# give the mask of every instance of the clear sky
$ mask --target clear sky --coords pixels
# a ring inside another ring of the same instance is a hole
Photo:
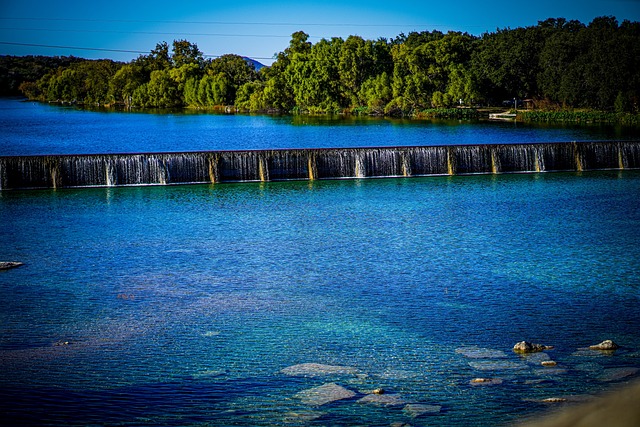
[[[511,28],[534,25],[541,20],[560,17],[579,20],[586,24],[597,16],[614,16],[620,20],[640,21],[640,0],[531,0],[525,1],[481,0],[366,0],[279,1],[231,0],[222,1],[212,0],[117,0],[90,2],[83,0],[0,0],[0,55],[71,55],[88,58],[106,58],[129,61],[153,49],[158,42],[185,39],[197,44],[204,54],[214,56],[232,53],[251,57],[269,65],[273,56],[287,47],[292,33],[299,30],[305,31],[314,43],[323,38],[359,35],[366,39],[393,38],[402,32],[421,31],[463,31],[477,35],[500,28]]]

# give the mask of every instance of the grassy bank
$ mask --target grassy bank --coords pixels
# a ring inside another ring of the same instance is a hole
[[[604,123],[630,125],[640,125],[640,114],[622,113],[598,111],[545,111],[534,110],[530,111],[518,111],[517,120],[525,122],[574,123]]]
[[[460,119],[465,120],[472,119],[476,119],[480,117],[479,111],[475,109],[463,108],[439,108],[435,109],[429,109],[417,112],[413,116],[418,119],[428,118],[447,119]]]

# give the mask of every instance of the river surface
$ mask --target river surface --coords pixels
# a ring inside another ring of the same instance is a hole
[[[124,113],[109,111],[89,111],[71,107],[19,101],[15,99],[0,99],[0,155],[87,154],[121,153],[310,148],[331,148],[516,143],[618,140],[640,140],[640,128],[603,125],[590,126],[525,124],[509,122],[425,120],[405,120],[380,118],[243,115],[211,114],[196,110],[186,110],[156,114],[145,112]]]
[[[613,388],[640,376],[640,171],[603,171],[599,172],[496,175],[14,191],[0,191],[0,260],[20,260],[26,265],[0,273],[0,413],[14,425],[193,426],[333,426],[409,424],[415,426],[502,426]],[[273,148],[301,144],[312,134],[311,144],[359,145],[414,144],[421,138],[456,143],[503,134],[509,140],[554,139],[603,139],[608,134],[588,128],[532,128],[509,124],[436,124],[383,121],[293,124],[294,119],[273,117],[97,113],[2,101],[2,154]],[[524,358],[511,350],[522,339],[555,347]],[[608,338],[623,346],[612,354],[586,348]],[[37,131],[21,128],[32,120],[45,127]],[[543,403],[544,398],[567,398],[568,403]],[[545,368],[541,362],[552,360],[558,365]],[[490,380],[478,385],[473,378]],[[370,394],[381,387],[385,394]]]

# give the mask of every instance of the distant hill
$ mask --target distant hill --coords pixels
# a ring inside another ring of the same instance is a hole
[[[262,68],[266,66],[265,65],[251,58],[247,57],[243,57],[243,58],[248,64],[253,65],[254,65],[256,71],[258,71]]]

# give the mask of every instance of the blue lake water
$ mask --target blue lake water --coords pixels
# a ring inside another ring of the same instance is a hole
[[[16,425],[233,425],[386,426],[398,422],[414,425],[504,425],[551,409],[541,400],[557,396],[576,401],[640,376],[640,171],[586,172],[444,177],[17,191],[0,191],[0,260],[21,260],[25,266],[0,273],[0,413]],[[174,120],[227,121],[249,133],[239,122],[272,121],[286,133],[318,133],[313,141],[333,141],[335,133],[363,144],[356,132],[439,133],[424,124],[367,124],[291,126],[269,117],[188,115],[173,117],[79,112],[35,105],[28,115],[70,116],[66,125],[36,137],[30,155],[52,147],[65,152],[55,135],[74,153],[86,143],[92,153],[97,147],[80,135],[103,120],[129,121],[130,139],[164,140],[155,130],[158,123]],[[521,339],[551,345],[556,348],[525,358],[510,350]],[[607,338],[623,346],[612,355],[584,349]],[[129,141],[125,151],[161,151],[167,149]],[[323,403],[340,396],[331,383],[350,392],[344,399]],[[2,127],[2,144],[14,137],[10,127]],[[377,402],[369,393],[378,387],[387,391]],[[475,377],[492,379],[483,386],[469,383]],[[542,360],[556,360],[557,367],[542,367]],[[256,144],[278,143],[258,138]]]

